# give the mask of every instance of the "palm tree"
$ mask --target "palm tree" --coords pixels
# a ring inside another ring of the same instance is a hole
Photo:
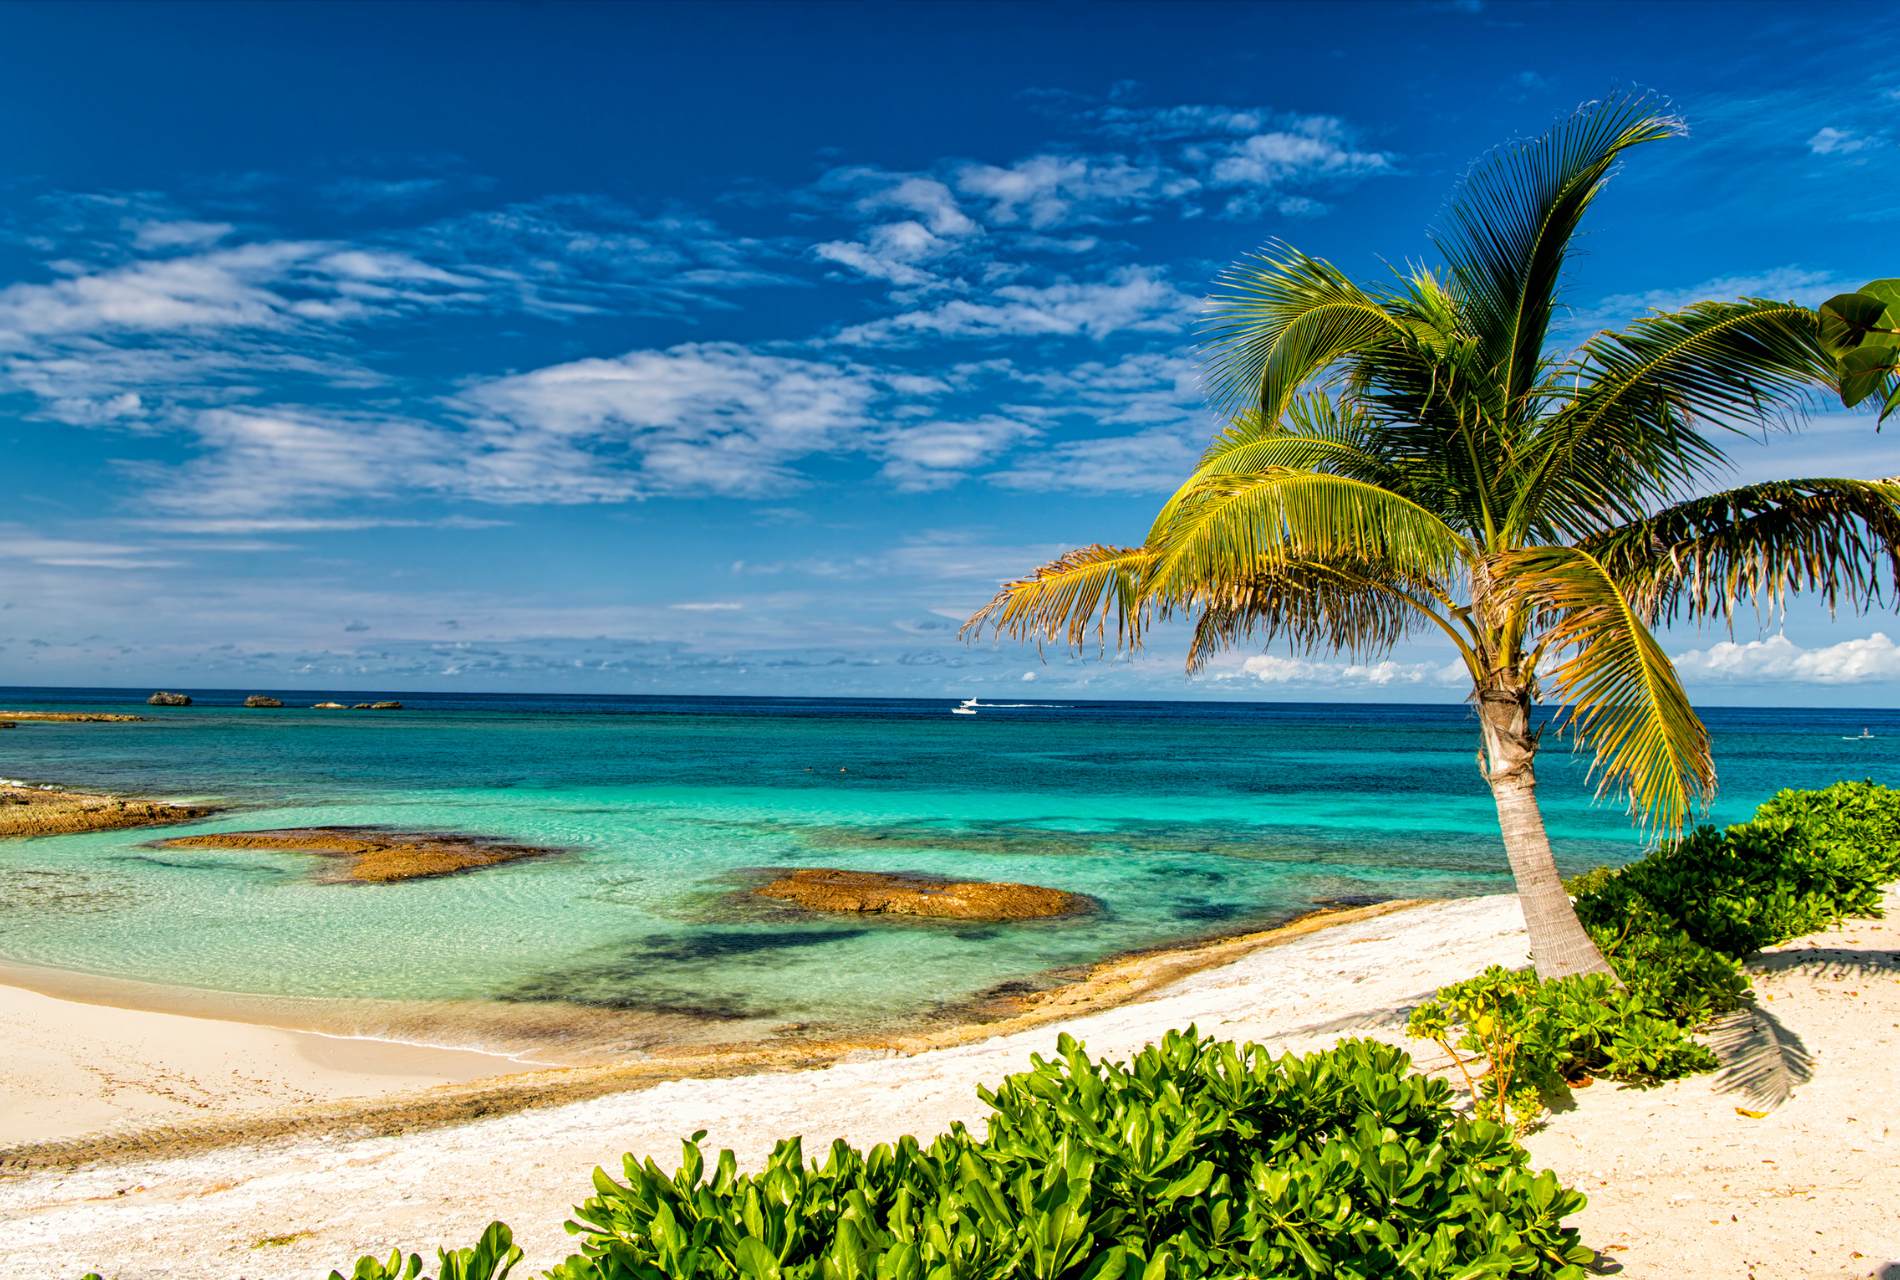
[[[1818,390],[1836,387],[1814,310],[1764,298],[1701,302],[1601,332],[1566,353],[1548,340],[1566,257],[1575,229],[1627,149],[1683,133],[1680,123],[1635,98],[1588,105],[1538,139],[1502,148],[1472,170],[1434,241],[1444,268],[1412,267],[1383,285],[1360,286],[1332,265],[1279,243],[1225,271],[1209,308],[1209,397],[1230,421],[1136,547],[1086,546],[1008,584],[966,625],[1029,641],[1102,645],[1138,649],[1155,620],[1191,619],[1190,669],[1237,643],[1287,641],[1294,650],[1377,657],[1413,634],[1443,633],[1470,675],[1481,741],[1480,767],[1492,791],[1539,973],[1609,972],[1563,890],[1536,799],[1537,702],[1562,708],[1553,723],[1593,752],[1593,774],[1654,829],[1674,832],[1714,791],[1710,740],[1649,626],[1678,618],[1731,620],[1740,605],[1776,612],[1793,591],[1865,608],[1900,571],[1900,483],[1834,478],[1758,483],[1711,493],[1728,469],[1722,443],[1793,421]]]

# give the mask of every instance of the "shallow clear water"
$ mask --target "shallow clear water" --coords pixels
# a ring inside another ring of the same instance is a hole
[[[408,709],[390,713],[241,710],[241,693],[202,696],[192,709],[150,709],[128,692],[0,690],[0,707],[134,710],[145,724],[26,724],[0,735],[0,776],[232,803],[234,811],[184,827],[7,842],[0,850],[0,959],[259,996],[445,1001],[859,1025],[949,1008],[986,988],[1137,948],[1284,918],[1330,897],[1473,894],[1507,888],[1490,800],[1474,766],[1475,726],[1465,707],[1097,703],[998,708],[952,717],[945,702],[401,696]],[[1082,919],[992,927],[767,917],[733,899],[748,869],[797,865],[916,871],[1059,886],[1094,896],[1103,909]],[[559,857],[390,886],[316,883],[306,855],[152,848],[153,839],[188,832],[357,823],[456,830],[562,846]],[[1900,713],[1709,710],[1724,785],[1714,819],[1740,819],[1773,790],[1859,776],[1900,781]],[[1593,803],[1579,761],[1557,749],[1541,761],[1547,821],[1571,870],[1639,853],[1640,841],[1614,803]],[[1845,742],[1867,725],[1874,741]]]

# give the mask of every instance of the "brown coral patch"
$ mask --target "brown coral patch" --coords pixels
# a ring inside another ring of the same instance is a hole
[[[1061,917],[1087,913],[1096,906],[1093,900],[1085,896],[1047,887],[1016,883],[956,881],[917,873],[888,873],[817,868],[790,870],[751,891],[755,897],[789,903],[807,911],[832,914],[870,914],[958,920],[1005,921]]]
[[[47,836],[129,828],[180,822],[205,817],[217,811],[211,806],[170,804],[161,802],[127,799],[109,795],[15,786],[0,786],[0,837]]]
[[[0,719],[15,722],[111,722],[118,723],[143,721],[145,717],[133,714],[85,712],[61,712],[8,710],[0,712]]]
[[[205,834],[162,840],[157,845],[167,848],[274,851],[317,855],[333,862],[320,878],[333,882],[386,883],[451,875],[559,852],[551,847],[505,842],[478,835],[432,832],[405,832],[373,827],[319,827]]]

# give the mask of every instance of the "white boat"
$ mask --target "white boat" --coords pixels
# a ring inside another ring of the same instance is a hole
[[[1842,741],[1854,741],[1871,740],[1875,738],[1868,728],[1864,727],[1862,731],[1859,735],[1842,735]]]
[[[951,714],[966,715],[977,715],[976,709],[979,704],[977,698],[965,699],[960,705],[951,709]]]

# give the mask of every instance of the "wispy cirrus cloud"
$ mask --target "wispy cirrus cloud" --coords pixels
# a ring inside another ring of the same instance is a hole
[[[1010,284],[997,287],[981,298],[956,298],[843,329],[836,340],[850,346],[904,345],[932,338],[1080,337],[1099,340],[1118,333],[1180,333],[1200,307],[1200,300],[1176,286],[1158,269],[1133,266],[1116,270],[1101,280],[1060,279],[1048,284]]]

